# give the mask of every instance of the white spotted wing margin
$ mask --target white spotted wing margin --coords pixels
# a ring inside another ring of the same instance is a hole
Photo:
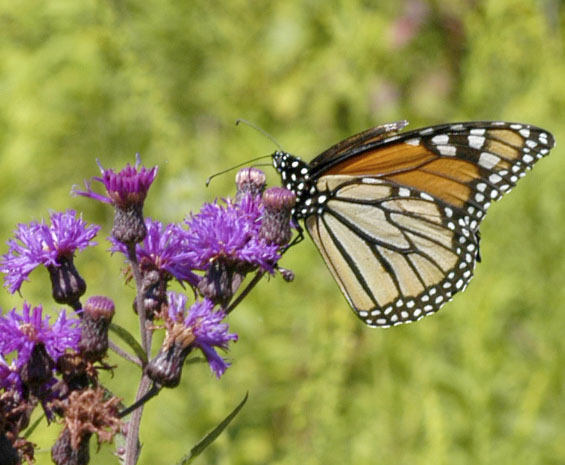
[[[455,293],[464,289],[472,277],[478,251],[478,237],[465,222],[463,212],[418,191],[398,186],[386,180],[368,177],[345,180],[326,203],[324,213],[307,217],[306,226],[308,231],[354,311],[369,326],[386,327],[415,321],[435,312],[451,299]]]

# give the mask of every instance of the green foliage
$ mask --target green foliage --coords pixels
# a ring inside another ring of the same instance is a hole
[[[229,415],[223,420],[199,442],[179,461],[177,465],[187,465],[191,463],[215,441],[241,410],[245,404],[248,398],[248,394],[247,392],[243,399]]]
[[[233,365],[219,382],[204,364],[187,365],[180,388],[164,391],[147,405],[141,431],[144,444],[141,464],[172,464],[230,411],[245,390],[251,394],[244,410],[196,463],[224,464],[495,464],[564,464],[565,376],[564,300],[565,163],[560,143],[565,136],[563,8],[556,0],[432,1],[373,2],[354,0],[264,2],[164,1],[24,1],[0,3],[0,232],[5,241],[16,223],[47,216],[48,210],[72,207],[84,212],[84,219],[104,225],[100,250],[82,253],[75,263],[89,285],[87,295],[104,294],[116,300],[116,323],[137,333],[131,309],[134,290],[117,277],[123,262],[104,253],[113,213],[92,201],[68,196],[71,186],[97,174],[96,157],[107,167],[120,168],[139,151],[145,164],[161,166],[146,206],[146,214],[164,221],[178,221],[204,201],[234,193],[231,175],[219,177],[205,190],[204,181],[209,174],[256,156],[273,152],[272,143],[247,127],[234,127],[235,118],[247,118],[273,134],[286,150],[308,158],[353,132],[388,121],[408,118],[410,127],[466,119],[504,119],[536,124],[554,132],[559,146],[483,222],[483,260],[469,289],[431,319],[388,330],[369,330],[354,318],[314,248],[308,241],[291,250],[281,263],[297,272],[291,286],[278,279],[263,283],[230,318],[231,329],[241,337],[230,353]],[[123,361],[115,377],[106,380],[128,405],[134,397],[137,381],[134,369]],[[51,307],[46,272],[38,269],[21,291],[25,299]],[[44,448],[49,447],[58,430],[41,426],[30,438]],[[20,301],[2,292],[0,304],[6,310]],[[105,448],[91,463],[113,463]],[[38,455],[37,464],[49,463],[49,453]],[[267,168],[271,184],[280,182]]]

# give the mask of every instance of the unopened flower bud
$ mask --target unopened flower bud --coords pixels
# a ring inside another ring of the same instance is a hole
[[[239,171],[236,176],[236,182],[237,190],[236,201],[239,201],[242,195],[249,194],[255,197],[262,194],[266,183],[266,177],[263,171],[259,169],[251,167],[252,168],[244,168]]]
[[[57,261],[59,266],[51,265],[47,266],[52,284],[52,296],[57,303],[71,305],[75,310],[79,308],[79,300],[86,290],[86,284],[74,265],[73,256],[60,256]]]
[[[266,240],[267,243],[274,244],[281,246],[286,245],[290,240],[292,236],[291,225],[291,213],[296,201],[294,193],[282,187],[273,187],[268,189],[263,193],[262,202],[265,209],[260,231],[260,237]]]
[[[167,279],[163,277],[163,274],[156,270],[152,270],[143,273],[140,292],[143,297],[143,303],[147,319],[151,321],[156,317],[154,316],[161,311],[162,307],[167,305],[167,297],[166,293],[167,285]],[[135,312],[139,314],[137,307],[137,299],[134,299],[133,306]]]
[[[20,376],[22,381],[30,390],[34,395],[39,396],[38,394],[44,384],[52,379],[55,363],[47,352],[43,343],[37,343],[32,350],[30,358],[23,366],[20,371]]]
[[[179,333],[176,338],[168,343],[164,343],[157,355],[149,362],[146,368],[146,374],[150,379],[164,387],[171,388],[176,387],[180,382],[184,362],[191,349],[190,343],[194,338],[186,337]]]
[[[132,204],[123,208],[115,206],[113,227],[111,232],[113,237],[117,240],[125,244],[135,244],[141,242],[145,238],[147,231],[143,216],[143,204]]]
[[[93,296],[88,299],[84,306],[81,324],[81,339],[79,345],[79,350],[86,360],[93,362],[101,360],[108,350],[108,329],[115,311],[114,302],[110,299],[103,296]]]
[[[281,275],[283,279],[287,282],[291,282],[294,280],[295,276],[294,272],[291,270],[285,268],[279,267],[277,268]]]
[[[71,438],[71,432],[66,426],[62,431],[51,450],[51,454],[53,462],[58,465],[87,465],[90,459],[89,448],[89,440],[92,435],[91,433],[87,433],[81,438],[77,448],[73,448]]]
[[[226,263],[219,259],[212,263],[206,274],[199,283],[198,290],[202,296],[207,298],[215,304],[225,307],[229,302],[245,278],[245,270],[240,270],[233,264]]]

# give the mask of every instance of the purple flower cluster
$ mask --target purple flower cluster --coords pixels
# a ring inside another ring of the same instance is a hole
[[[61,258],[72,258],[76,250],[84,250],[86,247],[96,245],[92,240],[101,228],[96,225],[89,225],[71,209],[64,212],[52,212],[50,216],[51,224],[47,224],[43,221],[39,222],[33,221],[28,224],[19,224],[14,233],[14,238],[8,241],[9,251],[0,261],[0,272],[4,273],[4,283],[10,292],[14,293],[19,290],[23,282],[27,280],[30,273],[39,265],[59,267]]]
[[[225,313],[220,310],[213,311],[214,304],[207,299],[197,301],[187,309],[187,299],[185,295],[172,292],[168,293],[169,300],[168,317],[171,323],[181,323],[193,339],[190,345],[201,349],[209,363],[211,370],[219,378],[230,365],[216,352],[215,347],[227,350],[229,341],[237,341],[238,335],[228,332],[228,325],[224,323]]]
[[[269,244],[259,236],[263,207],[258,196],[254,197],[248,194],[242,196],[241,200],[235,203],[227,200],[223,206],[216,202],[204,205],[198,214],[192,216],[184,222],[188,226],[187,239],[188,249],[197,268],[201,270],[208,270],[212,262],[219,259],[236,266],[241,265],[249,265],[259,267],[271,274],[274,270],[274,266],[280,257],[279,248],[276,244]]]
[[[114,211],[110,251],[125,254],[137,290],[133,308],[138,316],[140,344],[133,343],[134,336],[111,322],[116,309],[113,301],[105,296],[91,296],[83,306],[81,300],[87,288],[74,263],[74,254],[96,244],[92,241],[100,229],[98,225],[88,225],[72,210],[50,213],[50,224],[43,221],[19,224],[8,244],[10,250],[0,258],[0,272],[4,273],[4,284],[12,294],[18,291],[34,269],[42,264],[48,270],[53,300],[73,308],[76,313],[69,317],[62,309],[52,323],[41,307],[24,302],[21,311],[0,312],[0,389],[5,391],[0,397],[0,409],[4,415],[0,440],[7,439],[18,457],[33,460],[33,446],[22,434],[35,407],[40,403],[50,422],[59,416],[67,423],[51,452],[55,464],[67,463],[70,456],[88,457],[89,439],[92,434],[111,440],[122,424],[120,418],[135,410],[163,388],[172,388],[179,384],[186,357],[197,348],[203,353],[213,374],[219,379],[230,365],[218,352],[228,350],[230,342],[238,341],[238,334],[230,333],[225,318],[245,297],[266,272],[289,274],[276,266],[291,237],[291,217],[295,199],[291,192],[278,188],[265,189],[265,174],[256,168],[243,169],[236,177],[237,193],[235,198],[206,204],[180,224],[165,224],[143,216],[143,205],[158,169],[141,167],[138,155],[134,166],[128,165],[118,172],[99,166],[102,175],[85,182],[86,191],[73,189],[73,193],[113,205]],[[118,413],[119,399],[114,398],[105,405],[106,388],[100,385],[99,370],[115,368],[104,361],[111,346],[118,355],[137,364],[143,371],[139,400]],[[127,430],[125,463],[134,463],[136,459],[140,416],[133,415]],[[185,295],[167,291],[172,278],[189,285],[196,300],[190,305]],[[152,355],[152,331],[165,328],[166,334],[157,354]],[[109,340],[109,329],[123,338],[135,353],[117,346]],[[95,193],[91,187],[93,180],[104,184],[106,195]],[[246,274],[257,273],[249,282],[245,282]],[[145,383],[148,379],[154,382],[149,391]]]
[[[15,380],[15,373],[30,361],[34,348],[41,343],[50,357],[55,362],[69,350],[77,350],[81,335],[78,318],[67,316],[64,310],[60,312],[54,323],[50,325],[48,316],[43,316],[43,310],[41,306],[33,307],[28,303],[24,302],[21,314],[14,309],[4,315],[0,315],[0,353],[2,357],[15,353],[12,365],[8,367],[3,358],[0,370],[0,384]]]

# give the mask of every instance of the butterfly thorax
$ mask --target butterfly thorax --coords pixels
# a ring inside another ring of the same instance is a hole
[[[310,170],[308,164],[303,161],[299,158],[288,153],[280,151],[277,151],[272,154],[273,164],[275,168],[280,174],[283,186],[287,189],[293,192],[296,196],[296,204],[293,210],[293,217],[296,219],[302,219],[316,213],[322,206],[327,196],[320,194],[316,186],[316,181],[310,177]]]

